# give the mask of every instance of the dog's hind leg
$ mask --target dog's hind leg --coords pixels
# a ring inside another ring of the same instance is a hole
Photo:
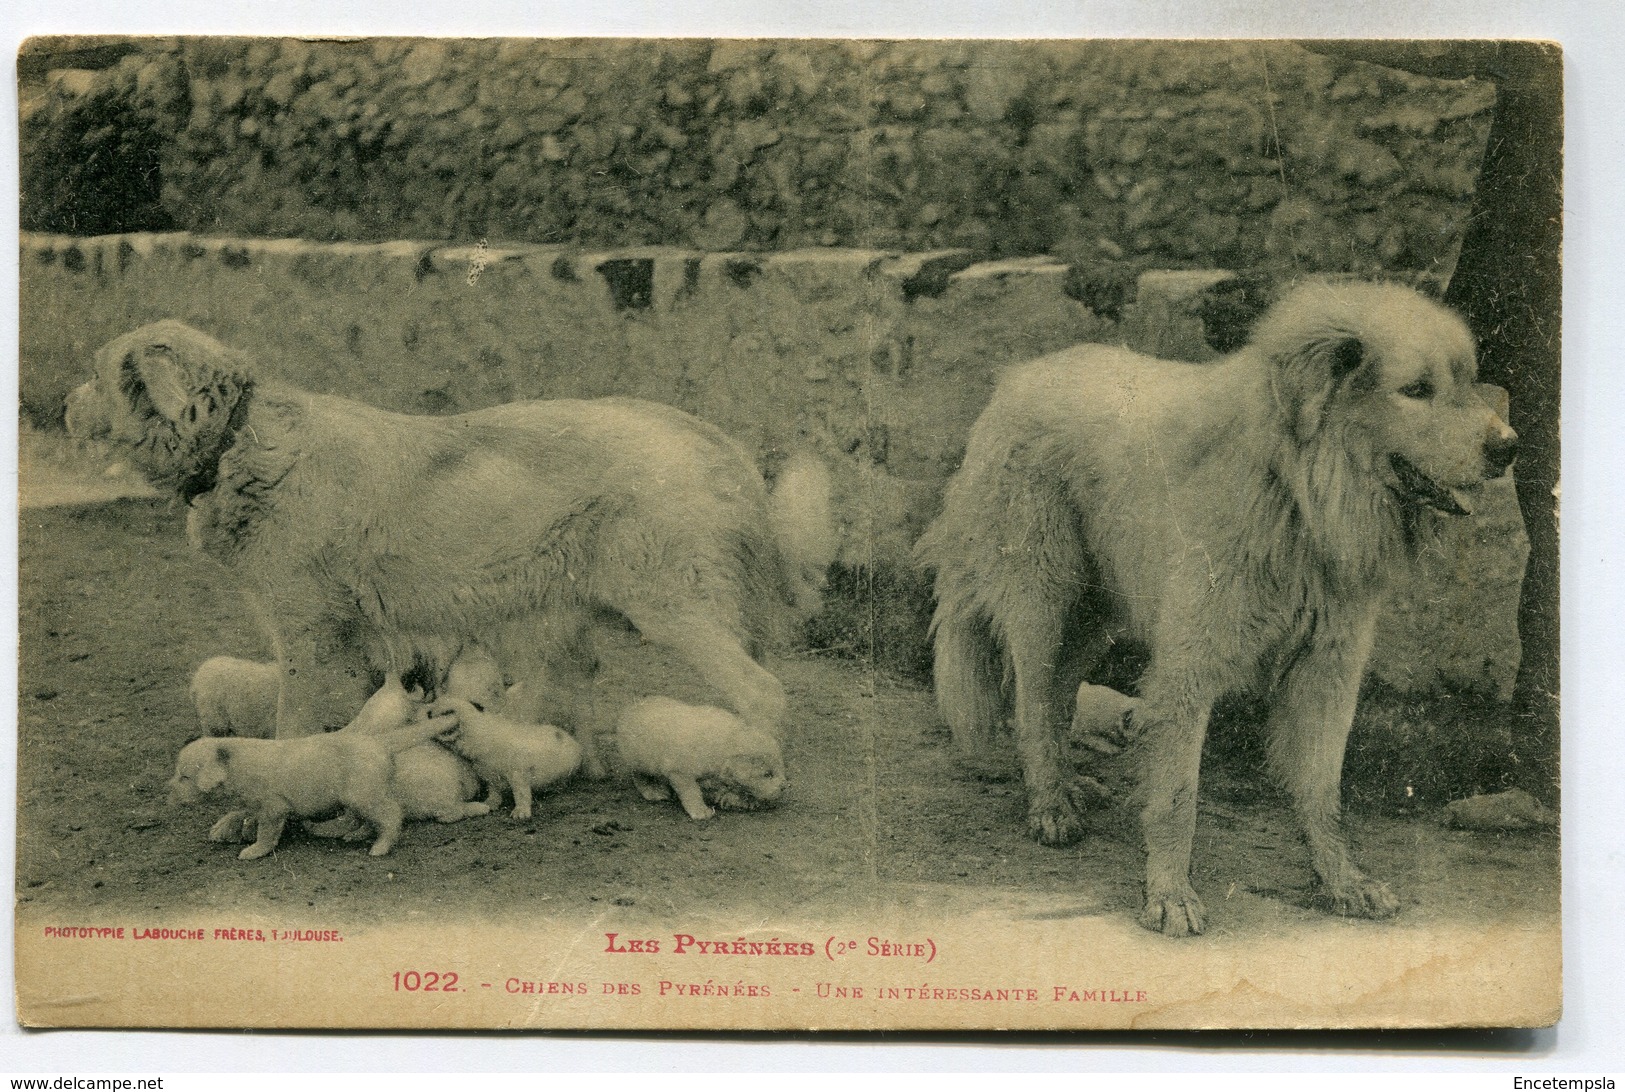
[[[1365,875],[1351,860],[1341,828],[1340,811],[1341,774],[1346,743],[1355,712],[1359,688],[1373,637],[1374,612],[1367,610],[1364,617],[1336,633],[1330,625],[1310,637],[1311,644],[1278,685],[1269,722],[1271,768],[1293,798],[1298,819],[1326,899],[1334,912],[1345,915],[1378,918],[1394,916],[1400,903],[1386,885]]]
[[[1074,842],[1082,832],[1077,805],[1070,790],[1070,774],[1061,732],[1054,660],[1061,641],[1065,612],[1054,603],[1039,596],[1006,608],[1005,639],[1012,665],[1015,685],[1015,735],[1028,796],[1029,834],[1046,846]]]
[[[775,732],[786,711],[787,703],[783,685],[746,652],[739,637],[705,614],[665,615],[634,607],[625,613],[646,639],[670,648],[690,663],[711,686],[721,693],[726,704],[750,725]]]
[[[521,768],[508,772],[507,777],[513,793],[514,803],[510,818],[522,820],[531,818],[533,798],[532,783],[529,770]]]
[[[399,837],[404,819],[403,809],[397,801],[387,796],[381,799],[368,802],[364,811],[360,805],[353,805],[357,811],[361,811],[376,830],[378,835],[368,851],[371,856],[382,856],[388,854]]]
[[[313,836],[326,839],[341,838],[354,841],[353,836],[358,829],[364,828],[364,824],[354,814],[347,812],[334,819],[318,822],[307,821],[304,825],[305,831]]]
[[[633,774],[632,779],[635,787],[644,800],[652,802],[665,801],[671,798],[671,790],[666,783],[656,778],[641,774]]]
[[[208,837],[211,842],[242,842],[254,840],[257,820],[254,812],[244,809],[237,809],[227,813],[212,825]]]
[[[1015,740],[1027,789],[1029,833],[1044,845],[1074,842],[1082,831],[1064,743],[1056,672],[1068,618],[1078,602],[1089,566],[1077,512],[1050,470],[1041,464],[1005,482],[977,516],[986,527],[973,557],[949,561],[939,568],[939,596],[944,586],[954,591],[951,601],[975,600],[991,621],[992,637],[1002,641],[1013,675]],[[969,685],[986,687],[987,675]]]

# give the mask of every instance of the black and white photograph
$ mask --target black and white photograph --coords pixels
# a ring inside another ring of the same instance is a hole
[[[1558,545],[1564,76],[1560,45],[1519,39],[340,38],[62,35],[28,39],[17,58],[20,141],[16,970],[18,1019],[28,1027],[890,1030],[1549,1027],[1563,1011]]]

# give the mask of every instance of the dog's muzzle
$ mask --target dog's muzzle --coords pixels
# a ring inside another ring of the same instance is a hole
[[[1498,478],[1508,470],[1516,458],[1519,450],[1519,437],[1509,430],[1507,434],[1499,437],[1487,443],[1484,448],[1484,458],[1490,479]]]
[[[73,390],[65,400],[65,424],[68,435],[73,438],[83,440],[93,440],[105,437],[110,430],[110,421],[102,409],[94,382],[88,382]]]

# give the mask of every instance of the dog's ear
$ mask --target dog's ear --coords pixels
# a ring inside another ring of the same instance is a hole
[[[133,370],[159,415],[171,422],[179,422],[191,401],[188,378],[173,347],[163,343],[154,343],[132,350],[126,358],[125,367]]]
[[[1365,360],[1365,346],[1359,339],[1351,336],[1337,340],[1325,350],[1334,386],[1340,384],[1361,367]]]
[[[1320,432],[1331,398],[1344,387],[1357,382],[1368,361],[1367,347],[1359,337],[1346,333],[1329,333],[1324,336],[1305,340],[1292,348],[1277,353],[1272,361],[1272,382],[1277,402],[1288,417],[1294,437],[1301,443],[1308,443]]]
[[[133,411],[151,413],[170,425],[180,437],[204,436],[221,429],[250,381],[245,357],[204,334],[171,320],[142,328],[109,347],[121,356],[117,362],[120,390]]]
[[[213,748],[204,763],[200,766],[195,782],[198,791],[204,793],[211,792],[224,783],[228,775],[228,767],[230,748],[226,743],[220,743]]]

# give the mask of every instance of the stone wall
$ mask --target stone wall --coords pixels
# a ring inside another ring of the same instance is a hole
[[[1006,42],[514,40],[32,39],[21,54],[23,226],[79,234],[177,227],[205,233],[354,241],[410,239],[777,250],[819,246],[915,250],[966,248],[985,258],[1051,253],[1070,261],[1125,261],[1139,268],[1264,268],[1424,274],[1447,281],[1474,189],[1495,94],[1488,82],[1427,79],[1281,42]]]
[[[910,547],[929,520],[1003,365],[1083,340],[1113,341],[1174,358],[1205,361],[1236,345],[1275,287],[1268,279],[1213,271],[1152,272],[1124,278],[1116,267],[1070,266],[1048,258],[976,262],[964,251],[801,250],[767,255],[644,248],[597,252],[547,247],[486,248],[248,241],[169,234],[88,238],[24,235],[21,256],[21,389],[25,409],[41,425],[59,420],[63,396],[87,376],[96,347],[144,321],[178,317],[254,355],[268,377],[406,412],[449,414],[521,398],[635,395],[680,406],[721,426],[753,449],[769,474],[789,451],[812,450],[836,470],[843,541],[835,606],[815,631],[820,642],[913,674],[927,667],[928,584],[909,562]],[[1453,523],[1387,617],[1374,675],[1400,694],[1459,692],[1505,700],[1519,664],[1516,610],[1527,545],[1510,480],[1488,486],[1479,515]]]

